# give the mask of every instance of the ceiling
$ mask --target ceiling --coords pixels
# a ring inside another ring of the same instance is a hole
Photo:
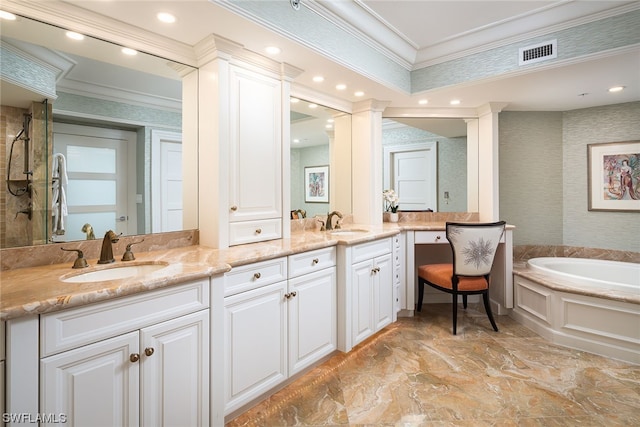
[[[99,1],[89,0],[68,0],[61,3],[66,7],[78,7],[97,14],[118,25],[128,24],[164,39],[174,40],[191,47],[212,34],[220,35],[243,45],[248,49],[262,54],[266,45],[278,45],[282,51],[274,59],[294,65],[305,71],[295,80],[295,85],[331,95],[348,102],[370,99],[388,101],[391,108],[450,108],[449,102],[453,98],[461,99],[460,107],[476,108],[489,102],[507,102],[506,110],[561,111],[640,100],[640,46],[543,67],[531,67],[527,71],[411,94],[367,77],[337,62],[316,46],[305,45],[293,35],[283,33],[245,14],[241,16],[231,1],[213,0],[174,0],[170,1],[128,0]],[[302,7],[309,7],[329,20],[349,29],[360,38],[411,70],[417,69],[545,32],[549,29],[587,21],[620,8],[640,8],[640,1],[438,1],[424,0],[402,1],[366,0],[344,1],[301,0]],[[160,11],[173,13],[178,21],[171,25],[161,23],[154,18]],[[608,93],[607,88],[621,84],[627,89],[615,94]],[[321,73],[325,78],[324,83],[313,83],[312,77]],[[338,92],[336,83],[345,83],[349,88]],[[427,107],[418,107],[419,99],[428,99]],[[364,98],[355,97],[354,90],[364,91]],[[280,4],[291,0],[276,0]]]

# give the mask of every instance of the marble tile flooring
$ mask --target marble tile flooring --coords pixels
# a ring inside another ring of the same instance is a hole
[[[451,335],[450,304],[427,305],[415,318],[402,318],[347,354],[338,354],[259,404],[228,423],[226,427],[247,426],[548,426],[640,426],[640,366],[630,364],[554,345],[504,315],[496,318],[500,332],[494,333],[485,314],[471,307],[466,311],[458,309],[458,336]]]

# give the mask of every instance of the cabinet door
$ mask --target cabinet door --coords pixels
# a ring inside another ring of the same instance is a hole
[[[286,281],[276,283],[224,298],[224,319],[225,413],[227,414],[272,388],[287,378],[287,322],[285,293],[287,285]]]
[[[294,374],[335,350],[337,343],[337,305],[336,276],[335,267],[323,270],[298,277],[289,281],[288,303],[289,333],[289,375]]]
[[[230,69],[231,74],[230,113],[230,190],[229,195],[230,200],[229,222],[257,220],[282,217],[282,166],[281,115],[281,82],[276,79],[261,75],[233,65]]]
[[[373,289],[374,295],[374,313],[375,331],[379,330],[393,322],[393,315],[395,303],[393,296],[394,292],[393,269],[392,258],[390,254],[376,258],[374,261]]]
[[[373,308],[373,287],[372,285],[374,272],[373,260],[367,260],[353,265],[352,270],[352,314],[352,344],[354,346],[375,332],[373,320],[374,319]]]
[[[139,426],[139,360],[130,356],[139,354],[139,332],[130,333],[41,359],[41,414],[65,414],[67,418],[67,425],[96,427],[101,426]]]
[[[161,426],[208,426],[209,419],[209,310],[204,310],[140,330],[141,379],[142,389],[141,396],[142,402],[141,425],[150,427]]]

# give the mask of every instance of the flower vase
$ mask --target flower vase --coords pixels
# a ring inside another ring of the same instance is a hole
[[[399,218],[399,214],[396,212],[389,212],[388,215],[388,222],[393,223],[397,223]]]

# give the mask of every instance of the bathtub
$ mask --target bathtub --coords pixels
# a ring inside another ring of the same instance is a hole
[[[594,289],[627,292],[636,292],[640,294],[640,264],[595,259],[560,257],[543,257],[530,259],[527,266],[535,271],[543,272],[559,279],[567,279],[581,286],[589,287]]]
[[[633,363],[640,364],[640,264],[593,259],[562,257],[542,257],[530,259],[524,266],[514,266],[514,308],[510,314],[513,318],[553,343]]]

